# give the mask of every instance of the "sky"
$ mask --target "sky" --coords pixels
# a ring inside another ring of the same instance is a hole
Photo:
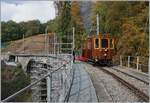
[[[53,3],[53,1],[47,1],[49,0],[46,1],[42,0],[44,1],[37,0],[39,1],[31,0],[32,1],[26,0],[27,1],[19,0],[1,0],[1,21],[5,21],[12,20],[18,23],[18,22],[32,20],[37,20],[37,19],[41,21],[43,23],[47,22],[47,21],[55,18],[55,9]]]

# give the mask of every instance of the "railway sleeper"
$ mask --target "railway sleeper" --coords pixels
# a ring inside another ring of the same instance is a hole
[[[127,87],[131,90],[132,90],[132,92],[136,94],[139,98],[147,102],[149,101],[149,96],[147,95],[143,92],[138,89],[133,85],[127,82],[113,73],[110,72],[110,71],[103,69],[102,69],[104,72],[111,75],[117,80]]]

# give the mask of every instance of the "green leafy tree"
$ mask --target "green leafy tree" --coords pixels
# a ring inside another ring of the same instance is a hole
[[[40,26],[40,21],[38,20],[31,20],[33,21],[28,21],[27,24],[26,28],[27,26],[27,32],[26,30],[25,36],[28,36],[26,37],[33,35],[39,34]]]
[[[148,22],[149,24],[148,11],[149,5],[147,1],[137,1],[133,2],[127,1],[120,1],[118,2],[112,1],[110,2],[95,2],[92,9],[93,14],[95,15],[98,13],[100,16],[100,29],[102,33],[109,32],[113,35],[116,35],[118,39],[116,40],[117,52],[118,50],[117,55],[123,54],[130,55],[141,55],[145,56],[148,55]],[[96,16],[93,16],[93,25],[96,25]]]
[[[57,27],[58,29],[58,17],[57,17],[53,20],[51,20],[46,23],[48,27],[48,32],[53,32],[53,33],[58,31]]]
[[[47,23],[45,23],[41,24],[39,20],[32,20],[30,21],[17,23],[11,20],[7,22],[1,22],[2,26],[1,24],[2,30],[1,28],[2,32],[1,36],[2,38],[2,42],[7,42],[19,39],[22,39],[24,33],[25,37],[26,37],[39,34],[40,33],[45,33],[45,30]],[[53,23],[50,24],[52,25],[55,23],[51,24]]]
[[[12,67],[6,66],[3,65],[1,69],[2,70],[1,75],[1,91],[2,89],[1,94],[1,96],[2,100],[16,92],[20,90],[26,86],[30,84],[30,77],[29,77],[26,75],[21,67],[21,66],[16,67]],[[25,91],[25,93],[24,94],[17,97],[12,100],[13,101],[18,101],[19,99],[20,103],[22,101],[27,101],[27,100],[31,95],[29,91]],[[20,98],[21,97],[23,98]]]
[[[65,42],[66,42],[67,37],[66,39],[66,37],[72,33],[71,22],[71,2],[69,1],[63,1],[63,4],[61,8],[62,8],[62,9],[59,14],[60,14],[58,20],[59,18],[58,28],[58,32],[62,38],[62,41]]]
[[[5,42],[18,39],[19,37],[19,32],[20,28],[18,24],[16,22],[12,21],[7,21],[9,22],[2,22],[2,28],[1,26],[2,30],[2,42]]]
[[[75,27],[75,48],[79,49],[80,47],[81,49],[82,44],[81,46],[81,42],[84,42],[82,41],[86,38],[84,38],[86,34],[85,33],[85,28],[84,27],[82,18],[80,13],[80,9],[79,5],[77,1],[73,1],[71,4],[71,12],[72,22],[72,26]]]

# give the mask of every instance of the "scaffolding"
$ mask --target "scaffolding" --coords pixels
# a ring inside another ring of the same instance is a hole
[[[60,102],[67,101],[71,86],[73,78],[73,55],[72,57],[74,46],[74,29],[73,27],[73,32],[72,34],[65,37],[65,41],[58,35],[60,34],[52,33],[50,34],[45,31],[45,35],[41,35],[41,36],[44,40],[44,42],[39,40],[32,40],[32,43],[28,49],[25,49],[25,45],[23,48],[24,52],[20,54],[18,54],[17,58],[19,58],[19,56],[26,57],[27,57],[31,60],[29,64],[28,62],[27,69],[27,73],[30,75],[31,79],[31,84],[26,87],[3,100],[3,102],[9,101],[20,95],[20,93],[24,92],[25,91],[30,90],[32,99],[31,101],[36,102]],[[24,44],[24,39],[23,42]]]

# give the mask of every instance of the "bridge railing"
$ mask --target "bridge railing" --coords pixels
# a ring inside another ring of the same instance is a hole
[[[12,95],[8,97],[1,101],[3,102],[7,102],[12,101],[17,97],[21,95],[26,92],[30,92],[32,96],[33,95],[32,91],[34,92],[37,97],[36,97],[34,101],[33,98],[31,97],[32,99],[27,102],[29,102],[33,101],[36,102],[37,99],[37,102],[60,102],[67,101],[70,91],[72,83],[73,77],[72,61],[61,61],[60,65],[57,65],[57,68],[53,69],[49,65],[48,63],[45,68],[44,65],[46,63],[41,63],[41,61],[38,65],[42,65],[43,67],[44,68],[40,67],[41,71],[42,72],[37,75],[41,75],[41,78],[37,78],[37,80],[36,80],[26,87],[20,90]],[[46,85],[42,85],[44,80],[46,81]],[[36,64],[35,66],[32,64],[32,68],[33,66],[35,69]],[[34,63],[39,63],[36,61],[34,61]],[[37,71],[33,71],[35,75],[35,73]],[[37,90],[37,92],[34,91],[34,87],[36,91]],[[60,61],[57,61],[57,63],[60,62]],[[40,89],[36,89],[38,88],[42,88]],[[19,101],[18,101],[16,102],[21,102]],[[46,87],[41,87],[44,86]],[[38,68],[39,70],[39,66]]]
[[[115,64],[119,64],[120,66],[124,66],[129,68],[134,69],[141,72],[146,73],[148,73],[148,65],[149,57],[139,56],[130,56],[122,55],[118,58],[120,59],[117,59]]]
[[[56,34],[49,36],[46,32],[45,35],[41,36],[43,42],[40,41],[42,40],[31,40],[30,46],[26,45],[23,45],[20,49],[6,54],[11,56],[8,57],[3,57],[9,59],[12,55],[13,56],[13,60],[14,62],[23,61],[23,64],[26,57],[30,59],[34,59],[37,60],[40,58],[47,58],[45,63],[42,62],[46,60],[42,60],[39,64],[33,66],[34,70],[33,71],[32,70],[33,74],[31,77],[31,84],[17,92],[2,101],[4,102],[11,101],[15,98],[28,91],[31,95],[32,100],[27,101],[30,102],[30,101],[37,102],[45,102],[43,101],[50,102],[54,102],[67,101],[68,97],[68,96],[73,78],[72,60],[73,60],[72,56],[74,47],[74,30],[73,28],[73,33],[69,35],[63,36],[65,37],[60,37],[60,35]],[[42,88],[46,88],[44,92],[44,89],[39,90],[38,88],[41,88],[41,85],[43,86]],[[37,66],[44,65],[40,67],[36,67]],[[47,67],[46,69],[45,65],[46,63]],[[48,65],[53,65],[51,69],[51,66]],[[40,61],[35,61],[36,63]],[[22,42],[24,43],[24,39]],[[26,69],[26,64],[25,67]]]

